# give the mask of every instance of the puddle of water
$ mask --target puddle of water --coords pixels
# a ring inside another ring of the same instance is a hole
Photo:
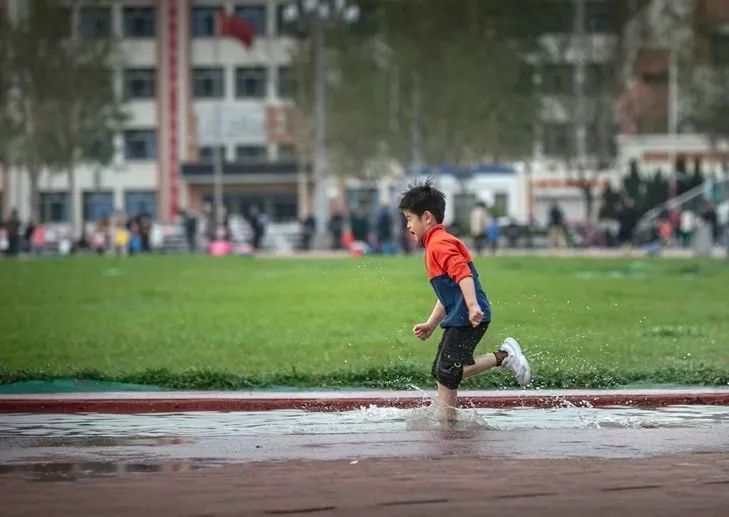
[[[7,414],[0,422],[0,437],[70,438],[75,437],[95,438],[91,446],[122,445],[112,440],[107,444],[103,441],[111,437],[132,438],[138,442],[134,445],[155,445],[156,442],[145,443],[141,438],[173,437],[255,436],[380,433],[436,430],[441,428],[434,406],[414,409],[372,407],[337,413],[309,412],[301,410],[282,410],[262,412],[205,412],[146,414]],[[672,406],[656,409],[644,409],[624,407],[604,408],[578,407],[566,402],[565,407],[545,409],[530,408],[502,409],[473,409],[459,410],[457,425],[451,429],[462,431],[490,431],[626,428],[693,428],[729,424],[729,406]]]
[[[458,425],[445,427],[440,424],[434,406],[412,409],[372,407],[338,413],[291,410],[256,412],[209,412],[162,414],[6,414],[0,421],[0,474],[22,476],[40,480],[74,480],[92,476],[125,474],[134,471],[144,472],[147,465],[161,465],[165,468],[197,469],[231,462],[307,460],[358,460],[377,457],[440,457],[449,456],[537,458],[599,457],[612,458],[637,457],[664,454],[729,451],[729,406],[676,406],[657,409],[615,408],[593,408],[588,405],[578,406],[565,402],[561,408],[460,409]],[[11,471],[13,465],[23,465],[28,471]]]

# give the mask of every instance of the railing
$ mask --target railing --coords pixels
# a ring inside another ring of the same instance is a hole
[[[701,184],[665,202],[658,205],[645,213],[638,221],[637,230],[639,231],[648,229],[658,218],[662,212],[682,209],[690,206],[696,212],[699,208],[698,204],[707,198],[717,204],[729,197],[729,179],[721,179],[719,180],[708,180]]]

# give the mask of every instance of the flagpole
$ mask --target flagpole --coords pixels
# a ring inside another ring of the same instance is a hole
[[[326,143],[326,85],[325,81],[326,71],[324,31],[322,18],[317,4],[314,14],[313,22],[314,26],[315,78],[315,132],[314,172],[315,190],[314,202],[316,231],[321,241],[326,235],[329,219],[329,211],[327,191],[327,177],[328,169]]]
[[[215,230],[216,238],[218,229],[224,224],[223,203],[223,184],[222,161],[221,147],[222,137],[221,103],[223,102],[225,93],[225,67],[223,67],[223,99],[216,101],[215,110],[215,124],[216,138],[213,147],[214,205],[216,226]],[[216,12],[216,31],[214,45],[214,61],[218,66],[219,62],[219,48],[221,35],[220,18]]]

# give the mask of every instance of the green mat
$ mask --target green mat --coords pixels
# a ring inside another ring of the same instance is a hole
[[[49,380],[27,381],[8,384],[0,385],[0,395],[15,394],[60,393],[103,392],[112,392],[167,391],[158,386],[87,380],[65,379],[57,379],[55,380]]]

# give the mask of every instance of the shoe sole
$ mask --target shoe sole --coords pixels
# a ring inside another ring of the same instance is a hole
[[[531,370],[530,365],[523,353],[519,343],[516,339],[509,337],[504,340],[509,342],[518,356],[521,356],[521,358],[526,367],[526,381],[524,384],[518,383],[522,386],[528,385],[531,381]]]

